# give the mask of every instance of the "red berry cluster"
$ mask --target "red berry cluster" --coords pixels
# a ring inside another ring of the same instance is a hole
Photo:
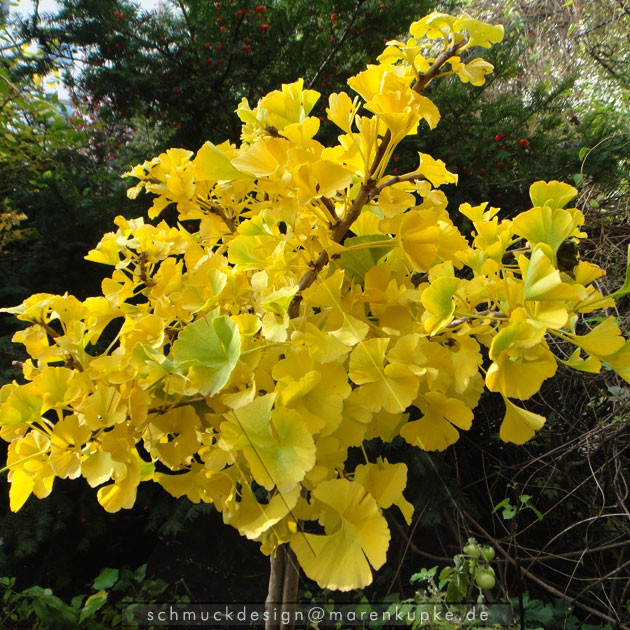
[[[235,11],[235,15],[238,16],[245,16],[247,12],[247,10],[242,8],[243,9],[238,9]]]
[[[270,25],[265,23],[259,25],[259,29],[260,33],[264,35],[270,28]]]
[[[262,5],[260,5],[256,7],[255,6],[254,11],[255,13],[264,14],[266,11],[266,7]]]
[[[120,12],[118,11],[114,11],[114,16],[121,20],[121,21],[125,19],[124,15]]]

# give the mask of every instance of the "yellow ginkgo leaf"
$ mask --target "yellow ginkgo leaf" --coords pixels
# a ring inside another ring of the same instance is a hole
[[[305,473],[311,469],[315,463],[315,445],[312,437],[296,411],[280,407],[272,411],[275,395],[268,394],[257,398],[247,406],[234,410],[227,415],[228,420],[221,424],[221,436],[219,446],[228,450],[234,449],[242,451],[256,482],[271,491],[276,486],[281,493],[287,493],[296,487],[304,478]]]
[[[329,107],[325,110],[329,119],[346,133],[350,133],[353,119],[359,107],[358,98],[356,96],[354,101],[344,92],[340,93],[332,93],[329,97]]]
[[[40,420],[43,410],[41,393],[34,391],[31,382],[24,385],[16,386],[10,390],[0,409],[0,426],[11,425],[28,424]]]
[[[621,335],[621,331],[615,321],[614,316],[610,316],[585,335],[569,335],[573,343],[581,348],[589,354],[598,357],[606,357],[614,354],[624,346],[624,339]]]
[[[11,511],[18,511],[33,492],[38,498],[44,498],[50,494],[55,476],[49,463],[48,452],[50,448],[50,439],[39,430],[32,430],[23,437],[13,440],[9,446],[7,457],[7,465],[10,469],[8,479],[12,482],[9,494]]]
[[[380,508],[385,509],[397,504],[409,526],[415,508],[404,498],[403,493],[407,483],[407,466],[403,463],[392,464],[385,460],[378,458],[376,463],[363,464],[356,467],[354,475],[354,480],[362,485],[374,498]]]
[[[290,545],[306,575],[321,587],[345,591],[362,588],[372,581],[371,567],[378,569],[385,563],[390,533],[385,519],[382,515],[375,500],[360,484],[342,479],[321,482],[312,492],[312,498],[316,502],[317,518],[325,529],[325,535],[320,535],[298,532],[291,537]]]
[[[417,403],[424,415],[421,419],[409,422],[401,428],[400,435],[409,443],[427,451],[444,450],[459,439],[459,433],[455,427],[465,430],[470,428],[474,413],[460,400],[453,398],[449,398],[438,392],[429,392]]]
[[[492,64],[481,58],[477,58],[467,63],[461,63],[460,59],[457,55],[448,60],[452,67],[453,71],[463,83],[470,83],[476,86],[480,86],[484,84],[486,75],[493,72],[494,68]]]
[[[565,210],[561,209],[553,209],[547,206],[535,207],[518,215],[513,221],[512,226],[514,233],[525,238],[533,245],[544,243],[549,245],[555,253],[563,241],[571,235],[575,227],[575,217]]]
[[[559,272],[553,265],[551,261],[540,248],[535,248],[529,259],[525,256],[519,256],[518,262],[524,279],[523,286],[523,300],[548,300],[577,299],[577,295],[570,285],[563,283]]]
[[[508,397],[526,400],[539,391],[543,381],[554,375],[557,369],[557,364],[554,355],[544,346],[540,345],[531,349],[520,352],[503,352],[498,355],[487,371],[485,382],[489,390],[493,392],[499,392]]]
[[[223,512],[224,522],[238,529],[241,534],[249,539],[255,539],[282,520],[295,506],[300,496],[300,487],[298,486],[286,493],[277,493],[267,502],[259,502],[249,486],[245,485],[241,490],[240,501],[228,504]]]
[[[319,363],[327,363],[336,361],[350,351],[350,347],[346,345],[334,335],[329,332],[322,331],[311,323],[307,323],[305,331],[305,340],[309,353],[313,360]]]
[[[511,442],[519,445],[524,443],[533,437],[536,431],[544,425],[545,421],[544,417],[516,406],[508,399],[504,397],[504,401],[506,406],[506,413],[501,425],[500,432],[501,439],[506,442]]]
[[[278,406],[286,407],[299,413],[303,423],[311,434],[321,436],[328,435],[336,430],[342,419],[343,402],[351,392],[346,370],[338,363],[331,363],[321,365],[310,360],[307,349],[304,346],[276,364],[272,371],[273,377],[279,382],[276,388]]]
[[[577,189],[565,183],[554,180],[550,182],[538,181],[534,183],[530,186],[530,198],[534,206],[546,206],[552,209],[560,208],[564,208],[578,193]]]
[[[199,448],[201,443],[200,428],[201,423],[197,414],[192,406],[182,406],[160,414],[150,414],[147,429],[144,435],[144,443],[148,451],[173,470],[177,470],[181,467],[189,463],[193,455]]]
[[[453,23],[453,30],[456,32],[468,32],[468,40],[461,50],[477,46],[486,48],[490,48],[492,44],[502,41],[504,34],[504,29],[503,25],[491,25],[469,17],[460,17]]]
[[[193,162],[193,168],[195,177],[197,181],[210,180],[214,181],[227,180],[244,179],[248,177],[236,169],[232,164],[228,155],[229,147],[226,142],[218,147],[208,140],[199,150]]]
[[[428,316],[423,318],[425,330],[432,336],[445,328],[452,319],[455,308],[455,303],[453,299],[454,294],[461,284],[461,280],[454,277],[443,276],[436,279],[428,288],[423,291],[421,299],[423,304],[426,309]]]
[[[137,462],[134,461],[124,465],[122,474],[111,484],[101,487],[97,493],[97,498],[102,507],[108,512],[113,513],[123,509],[131,509],[135,502],[137,491],[137,487],[141,480],[140,467]]]
[[[51,446],[50,463],[53,471],[61,478],[68,478],[73,479],[79,476],[81,472],[82,449],[92,434],[87,426],[81,424],[77,416],[73,414],[67,416],[55,425],[51,437]]]
[[[390,219],[383,220],[380,225],[381,230],[388,233],[397,233],[400,244],[416,272],[426,272],[436,260],[440,236],[440,227],[437,222],[437,218],[433,212],[412,210],[408,212]]]
[[[582,359],[580,355],[581,353],[580,348],[576,348],[570,357],[565,361],[560,361],[569,367],[581,371],[592,373],[599,373],[601,370],[601,361],[594,357],[588,355],[586,359]]]
[[[622,378],[627,382],[630,383],[630,342],[626,341],[622,347],[612,354],[605,355],[602,360],[608,365]]]
[[[401,363],[395,362],[384,365],[385,351],[390,339],[378,338],[361,342],[353,351],[350,357],[349,374],[352,381],[358,385],[362,385],[362,392],[370,402],[373,411],[378,411],[383,408],[390,413],[398,413],[404,411],[411,403],[417,393],[419,384],[418,378],[409,367]]]

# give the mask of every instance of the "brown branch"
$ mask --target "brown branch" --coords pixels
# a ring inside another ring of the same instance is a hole
[[[200,198],[198,200],[203,208],[220,217],[231,232],[234,233],[236,230],[236,225],[233,219],[227,215],[224,209]]]
[[[379,193],[374,177],[391,141],[391,133],[388,129],[383,137],[367,175],[366,180],[362,185],[356,198],[343,218],[333,229],[332,240],[338,244],[342,241],[350,227],[359,216],[364,205]],[[291,301],[288,311],[290,319],[299,316],[299,308],[302,298],[300,294],[314,282],[320,272],[329,261],[329,257],[327,251],[322,251],[313,265],[302,277],[298,286],[298,291]],[[438,73],[441,66],[463,46],[465,42],[461,42],[440,53],[429,70],[417,80],[412,87],[415,92],[421,92]]]
[[[528,245],[523,247],[517,248],[510,250],[505,251],[502,258],[506,258],[510,256],[518,253],[522,253],[531,251],[531,249]]]
[[[408,173],[410,174],[399,176],[394,176],[376,188],[377,193],[381,193],[384,188],[389,187],[398,183],[403,182],[411,181],[415,181],[424,177],[418,173]]]
[[[333,202],[329,198],[325,197],[320,197],[321,201],[328,211],[335,222],[335,225],[331,226],[333,227],[341,221],[338,216]]]

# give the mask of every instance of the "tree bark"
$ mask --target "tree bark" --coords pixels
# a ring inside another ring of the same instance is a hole
[[[284,572],[286,556],[284,547],[280,546],[270,557],[270,574],[269,579],[268,592],[265,604],[265,611],[267,614],[267,619],[265,623],[265,630],[281,630],[281,623],[278,618],[276,621],[278,609],[283,599],[284,579]]]
[[[294,630],[295,626],[295,614],[298,591],[299,573],[299,567],[294,552],[286,545],[285,554],[284,577],[282,603],[282,618],[286,618],[290,620],[288,624],[282,627],[287,630]]]
[[[265,625],[265,630],[295,630],[295,612],[298,592],[299,576],[299,567],[296,557],[287,545],[281,545],[270,559],[270,572],[268,592],[265,604],[265,610],[268,616]],[[282,619],[287,619],[289,623],[283,623]]]

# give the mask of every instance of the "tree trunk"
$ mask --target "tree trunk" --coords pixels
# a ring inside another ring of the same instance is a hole
[[[281,545],[270,558],[270,572],[268,592],[265,604],[265,610],[268,616],[265,625],[265,630],[294,630],[295,608],[298,594],[299,568],[295,556],[287,545]],[[282,624],[282,618],[288,618],[288,623]]]

